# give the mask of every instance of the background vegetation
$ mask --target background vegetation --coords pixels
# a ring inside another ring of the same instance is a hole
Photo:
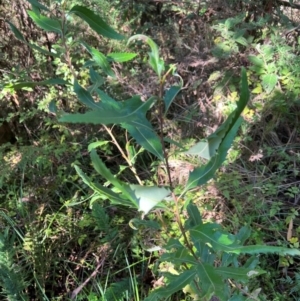
[[[190,270],[194,263],[184,266],[188,257],[162,257],[164,247],[173,237],[183,243],[180,223],[184,224],[189,236],[193,240],[192,223],[201,219],[191,215],[199,208],[204,226],[210,224],[221,233],[233,233],[243,245],[241,228],[248,233],[246,245],[279,246],[292,249],[299,249],[299,128],[298,123],[300,108],[299,14],[300,4],[296,1],[247,0],[205,1],[125,1],[111,0],[69,1],[1,0],[0,39],[1,52],[0,71],[0,172],[0,274],[1,300],[155,300],[163,297],[155,294],[156,289],[173,287],[176,275]],[[72,83],[75,78],[86,89],[98,85],[105,94],[119,102],[138,94],[143,102],[160,93],[156,70],[148,65],[149,45],[140,41],[127,45],[127,40],[118,40],[99,35],[77,16],[65,13],[77,5],[87,7],[118,32],[128,38],[137,34],[145,34],[156,43],[165,66],[174,65],[178,75],[165,83],[165,89],[183,84],[164,118],[164,128],[160,128],[156,108],[146,113],[156,130],[167,137],[168,168],[152,153],[138,146],[128,133],[116,126],[80,123],[63,123],[58,120],[66,113],[87,113],[89,108],[80,102],[79,92],[70,85],[45,80],[56,78]],[[90,183],[95,182],[110,188],[91,164],[90,151],[97,147],[98,156],[110,171],[123,183],[163,186],[173,183],[174,193],[181,196],[191,171],[206,160],[179,151],[180,147],[186,150],[200,140],[214,133],[235,110],[241,94],[241,67],[246,69],[251,99],[243,113],[244,119],[224,164],[216,173],[213,180],[186,193],[177,216],[174,203],[169,201],[165,207],[152,210],[143,220],[135,208],[122,206],[96,194]],[[218,292],[207,290],[207,295],[197,295],[193,284],[162,298],[173,300],[300,300],[300,284],[299,257],[289,255],[287,251],[252,256],[244,255],[224,259],[224,253],[215,246],[207,251],[203,245],[212,267],[220,267],[227,260],[233,267],[256,269],[263,272],[242,282],[226,277],[228,299],[221,298]],[[92,74],[88,66],[91,56],[90,46],[105,54],[125,52],[138,54],[132,60],[125,62],[109,59],[110,68]],[[68,23],[68,34],[42,29],[29,11]],[[89,182],[82,174],[89,175]]]

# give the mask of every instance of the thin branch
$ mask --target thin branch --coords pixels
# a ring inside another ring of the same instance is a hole
[[[110,129],[105,125],[103,125],[105,129],[110,136],[114,143],[118,149],[122,156],[126,161],[129,166],[129,167],[133,173],[136,179],[140,185],[144,185],[143,184],[137,173],[136,168],[132,164],[128,158],[119,144],[115,138],[115,137]]]

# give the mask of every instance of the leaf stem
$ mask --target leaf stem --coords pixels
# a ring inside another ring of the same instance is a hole
[[[106,125],[102,125],[110,136],[114,144],[115,144],[122,156],[126,161],[129,166],[130,169],[133,173],[136,179],[140,185],[144,185],[143,184],[137,173],[136,168],[132,164],[128,158],[119,144],[115,138],[115,137],[112,132],[110,128],[109,129]]]
[[[162,82],[161,81],[159,89],[158,110],[158,121],[160,128],[160,138],[162,146],[163,154],[165,161],[168,178],[170,190],[173,191],[173,185],[170,171],[170,167],[168,159],[168,155],[165,147],[164,140],[163,130],[164,126],[164,121],[163,110],[164,106],[163,101],[163,93],[164,83]]]

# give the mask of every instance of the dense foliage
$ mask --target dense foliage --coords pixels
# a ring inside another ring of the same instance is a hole
[[[66,1],[2,0],[1,12],[6,17],[1,22],[0,141],[1,166],[0,181],[0,292],[5,300],[234,300],[296,300],[300,299],[298,259],[300,226],[298,222],[299,180],[299,59],[298,12],[300,5],[295,1],[256,1],[252,0],[202,1],[114,0]]]

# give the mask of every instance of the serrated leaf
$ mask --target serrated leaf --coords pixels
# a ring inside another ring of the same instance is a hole
[[[151,210],[165,199],[172,192],[168,189],[163,187],[153,186],[130,185],[129,185],[135,196],[138,201],[138,210],[144,212],[144,214],[148,214]],[[167,206],[162,206],[165,207]]]
[[[103,20],[101,17],[89,9],[83,6],[76,5],[68,12],[76,15],[86,22],[91,28],[99,34],[112,39],[120,40],[124,39],[124,36],[118,33],[107,24]]]
[[[15,27],[15,25],[8,21],[5,21],[8,23],[11,30],[14,34],[16,38],[22,41],[23,42],[27,43],[27,42],[20,31]]]
[[[141,116],[140,119],[136,119],[122,124],[122,127],[125,128],[136,141],[141,146],[148,151],[153,154],[161,160],[163,160],[164,159],[161,141],[157,134],[154,130],[151,124],[145,117]]]
[[[205,296],[206,300],[210,300],[210,298],[214,296],[218,297],[221,301],[227,301],[229,296],[229,293],[228,288],[223,281],[221,276],[217,273],[215,268],[211,265],[204,263],[200,262],[197,266],[197,273],[201,283],[201,290],[202,296]]]
[[[84,42],[80,43],[85,47],[90,54],[97,65],[100,66],[103,71],[108,75],[114,78],[115,78],[115,75],[112,69],[111,68],[109,63],[107,59],[104,54],[101,53],[101,52],[94,48],[89,46],[89,45]]]
[[[95,141],[97,142],[90,143],[88,146],[88,151],[90,152],[91,150],[96,148],[100,146],[106,145],[110,142],[108,141]]]
[[[128,122],[133,124],[136,119],[137,121],[141,115],[152,105],[155,100],[153,97],[144,102],[141,101],[139,96],[135,96],[121,103],[113,101],[114,102],[107,101],[102,103],[102,102],[97,103],[101,109],[97,110],[90,111],[83,114],[68,114],[64,115],[60,118],[60,122],[86,123],[101,124],[109,125],[110,124],[119,124]],[[147,128],[148,125],[139,124],[139,122],[136,122],[136,126]],[[96,89],[97,93],[101,90]]]
[[[293,256],[300,255],[300,250],[281,247],[269,246],[258,245],[248,246],[241,246],[234,235],[221,231],[220,226],[216,224],[210,224],[208,223],[197,226],[190,230],[191,239],[195,242],[200,241],[205,243],[209,245],[216,251],[221,251],[229,253],[238,254],[257,254],[261,253],[265,254],[270,253],[282,255],[289,255]]]
[[[202,223],[202,218],[198,208],[195,204],[191,203],[187,206],[187,210],[189,217],[185,224],[185,229],[188,230],[191,228],[195,227],[195,226],[203,224]]]
[[[265,74],[267,75],[262,75],[262,85],[267,94],[271,93],[275,87],[278,81],[278,78],[276,74]]]
[[[96,103],[91,95],[91,94],[78,84],[77,80],[75,80],[74,83],[74,91],[81,102],[88,107],[94,109],[101,109],[101,105],[100,103]]]
[[[40,14],[34,13],[36,12],[30,11],[28,10],[27,12],[34,22],[38,26],[46,31],[55,32],[61,35],[62,33],[62,29],[61,22],[57,19],[53,18],[49,18]]]
[[[126,62],[131,60],[137,56],[137,54],[135,53],[111,53],[107,55],[107,57],[112,59],[113,61],[123,63],[121,62]]]

